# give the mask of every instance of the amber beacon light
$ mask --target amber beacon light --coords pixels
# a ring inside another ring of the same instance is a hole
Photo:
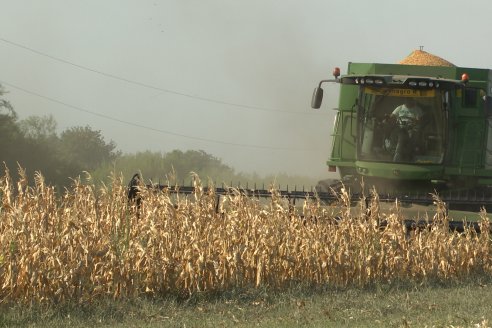
[[[340,69],[339,67],[335,67],[333,70],[333,75],[336,79],[337,78],[340,76]]]

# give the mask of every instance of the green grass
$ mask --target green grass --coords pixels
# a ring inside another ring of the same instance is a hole
[[[92,304],[68,304],[45,307],[37,306],[30,307],[14,305],[0,307],[0,327],[89,327],[227,327],[296,327],[301,326],[316,327],[488,327],[492,322],[492,279],[488,277],[473,277],[464,282],[398,283],[373,286],[362,289],[355,288],[314,290],[300,287],[279,293],[271,291],[254,289],[225,293],[218,295],[196,295],[187,299],[172,298],[155,300],[139,299],[124,301],[102,301]]]

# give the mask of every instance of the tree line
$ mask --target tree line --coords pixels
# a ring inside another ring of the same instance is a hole
[[[167,153],[143,151],[132,154],[125,154],[118,150],[115,141],[106,141],[100,131],[87,126],[77,126],[68,128],[60,133],[57,132],[57,123],[52,115],[42,116],[33,116],[20,120],[12,105],[3,98],[4,91],[0,85],[0,164],[4,164],[15,178],[18,165],[26,170],[28,177],[33,178],[36,171],[41,172],[47,183],[62,188],[72,184],[72,179],[88,171],[95,181],[107,181],[110,175],[118,174],[127,182],[136,173],[140,173],[146,182],[190,184],[190,172],[197,173],[204,181],[211,180],[218,185],[224,183],[232,186],[258,183],[269,184],[274,183],[283,184],[314,185],[314,179],[303,177],[294,177],[284,174],[261,177],[257,174],[237,172],[231,167],[223,163],[222,160],[202,150],[173,150]]]
[[[61,187],[71,184],[70,178],[78,176],[81,172],[86,171],[90,172],[95,170],[103,164],[116,159],[121,153],[117,151],[115,142],[105,142],[100,130],[94,130],[88,126],[83,127],[79,126],[69,128],[57,135],[56,130],[56,122],[51,115],[42,117],[32,116],[24,120],[18,120],[17,115],[12,108],[3,106],[0,115],[0,160],[14,175],[18,166],[23,167],[31,178],[34,172],[38,171],[42,173],[47,183]]]

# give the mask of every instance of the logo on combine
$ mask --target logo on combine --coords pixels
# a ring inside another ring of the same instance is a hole
[[[395,88],[379,88],[365,87],[365,93],[375,95],[387,96],[398,97],[424,97],[426,98],[435,96],[435,89],[429,90],[403,89]]]

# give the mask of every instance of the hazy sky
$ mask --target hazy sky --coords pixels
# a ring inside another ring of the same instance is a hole
[[[330,78],[333,67],[340,66],[343,74],[349,61],[396,63],[420,47],[459,66],[492,68],[492,44],[490,40],[492,0],[459,1],[455,0],[413,1],[385,0],[307,0],[301,1],[281,0],[178,0],[174,1],[120,0],[0,0],[0,82],[8,92],[7,97],[20,117],[53,114],[61,130],[73,126],[89,126],[102,132],[107,141],[113,140],[123,152],[201,149],[220,158],[239,171],[265,173],[281,172],[319,177],[327,174],[325,164],[331,145],[330,139],[338,92],[335,85],[326,88],[323,108],[317,111],[310,109],[312,90],[322,78]]]

